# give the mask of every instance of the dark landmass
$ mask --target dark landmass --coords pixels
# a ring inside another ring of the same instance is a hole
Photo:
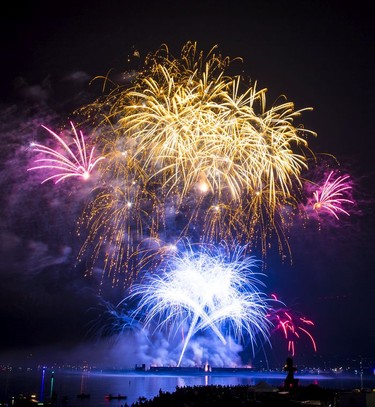
[[[209,406],[244,406],[285,407],[302,405],[309,406],[341,407],[366,406],[366,400],[370,397],[375,401],[375,393],[370,391],[360,390],[357,389],[350,392],[346,392],[341,390],[322,388],[317,385],[299,386],[287,391],[285,389],[274,387],[264,382],[260,382],[255,386],[225,386],[217,385],[185,387],[178,387],[174,393],[160,391],[158,396],[150,400],[140,398],[138,402],[132,404],[131,407],[146,406],[190,407]]]

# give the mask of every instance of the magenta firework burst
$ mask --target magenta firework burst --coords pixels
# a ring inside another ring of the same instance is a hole
[[[88,152],[82,131],[78,132],[72,122],[71,124],[74,136],[72,146],[60,136],[46,126],[42,126],[58,141],[58,146],[63,148],[61,152],[48,146],[36,143],[30,144],[34,151],[43,154],[43,157],[36,159],[35,162],[39,164],[27,170],[39,170],[50,171],[53,175],[49,175],[41,182],[43,183],[53,179],[57,183],[69,177],[79,177],[85,180],[89,178],[92,171],[99,161],[104,160],[103,156],[95,158],[94,154],[95,146]]]
[[[335,177],[333,170],[329,174],[322,187],[321,187],[314,192],[314,200],[313,209],[318,212],[325,212],[331,214],[337,219],[340,212],[349,216],[348,211],[344,209],[344,205],[349,204],[353,204],[353,200],[347,198],[352,188],[349,181],[350,179],[349,175]]]
[[[315,352],[317,349],[316,342],[313,336],[310,332],[310,328],[314,326],[314,322],[284,306],[278,308],[274,308],[268,317],[274,326],[274,332],[281,332],[287,343],[288,353],[289,351],[293,357],[295,353],[296,342],[301,338],[301,335],[306,335],[309,339]],[[271,296],[276,300],[277,300],[276,294]]]
[[[309,213],[318,216],[326,216],[333,217],[338,221],[340,213],[349,216],[350,216],[349,207],[353,205],[354,201],[352,197],[352,184],[350,176],[348,174],[344,175],[338,175],[336,171],[331,170],[325,177],[322,183],[309,188],[309,192],[313,195],[308,199],[308,203],[306,208]]]

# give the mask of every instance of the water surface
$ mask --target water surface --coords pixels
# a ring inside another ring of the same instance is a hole
[[[180,374],[175,372],[167,373],[140,372],[133,370],[114,372],[89,371],[85,372],[44,369],[37,370],[7,371],[0,373],[0,401],[11,403],[12,397],[20,393],[27,394],[34,393],[39,401],[49,401],[55,394],[57,406],[77,407],[120,407],[126,404],[130,405],[142,398],[151,399],[158,395],[159,391],[172,392],[178,387],[189,386],[220,385],[226,386],[247,385],[252,386],[263,381],[274,386],[282,386],[286,373],[235,372],[206,374],[202,373],[184,373]],[[303,387],[314,383],[321,387],[348,390],[356,388],[375,388],[375,377],[344,374],[307,374],[301,375],[295,374]],[[109,394],[116,395],[127,395],[126,400],[108,400],[104,397]],[[86,394],[91,397],[81,399],[76,396],[80,394]]]

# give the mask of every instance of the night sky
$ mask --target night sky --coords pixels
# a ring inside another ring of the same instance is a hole
[[[0,352],[4,355],[23,355],[36,350],[42,355],[56,349],[55,355],[67,351],[77,354],[95,337],[93,323],[100,313],[97,281],[83,278],[84,265],[74,266],[80,246],[75,231],[77,217],[83,207],[82,191],[76,185],[55,187],[52,183],[40,184],[26,171],[29,155],[28,144],[46,135],[39,127],[43,124],[68,122],[69,113],[98,96],[98,88],[88,85],[91,79],[111,70],[114,76],[127,69],[127,58],[135,47],[142,56],[166,43],[176,56],[187,41],[196,41],[199,49],[208,51],[216,44],[223,55],[243,58],[242,71],[261,88],[268,88],[267,99],[270,105],[282,94],[298,108],[313,107],[312,111],[304,112],[300,120],[306,128],[317,132],[317,139],[309,138],[311,149],[335,156],[342,169],[351,175],[356,204],[350,217],[342,216],[339,222],[323,225],[320,230],[305,228],[292,231],[290,239],[294,263],[282,262],[278,253],[270,253],[267,259],[267,286],[315,322],[314,333],[318,347],[317,355],[307,346],[302,348],[306,359],[348,358],[361,356],[374,359],[375,328],[374,303],[375,287],[374,266],[374,132],[373,128],[374,96],[374,16],[366,2],[355,2],[355,8],[342,2],[310,1],[261,1],[235,2],[210,1],[192,2],[163,1],[152,3],[108,0],[100,2],[64,2],[57,8],[54,2],[39,1],[38,5],[18,3],[0,15],[0,50],[1,60],[0,125],[2,141],[0,168],[1,241]],[[115,291],[106,298],[122,296]]]

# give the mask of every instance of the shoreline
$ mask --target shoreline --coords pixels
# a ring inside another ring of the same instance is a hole
[[[375,389],[371,390],[367,389],[362,391],[356,389],[349,391],[321,387],[317,385],[297,386],[288,390],[270,385],[266,382],[261,382],[254,386],[241,385],[233,386],[214,385],[194,386],[177,387],[174,392],[164,392],[160,390],[158,395],[152,399],[148,400],[141,399],[136,402],[131,404],[130,407],[144,406],[150,406],[154,407],[165,406],[181,407],[222,406],[234,407],[238,406],[289,407],[301,405],[305,406],[350,407],[354,405],[359,406],[366,406],[367,401],[370,399],[369,403],[375,403]],[[124,407],[129,407],[126,403]]]
[[[203,405],[203,400],[209,393],[212,400],[217,400],[214,405],[230,405],[234,403],[224,404],[223,398],[239,401],[248,405],[255,400],[259,406],[262,399],[263,405],[297,405],[303,401],[304,405],[319,398],[316,394],[324,393],[326,406],[334,406],[333,401],[340,395],[341,400],[350,398],[361,399],[375,396],[375,385],[374,376],[364,376],[362,381],[360,377],[345,373],[335,374],[311,374],[295,375],[296,382],[294,387],[286,391],[284,387],[286,374],[280,370],[271,372],[246,368],[234,371],[233,368],[226,369],[227,373],[215,371],[205,373],[200,370],[196,373],[191,369],[164,368],[160,371],[138,371],[134,369],[98,369],[76,370],[58,368],[54,369],[46,368],[45,372],[38,370],[3,372],[2,378],[7,385],[7,392],[0,401],[8,400],[10,395],[27,394],[34,394],[43,401],[45,406],[64,407],[108,407],[105,394],[120,394],[128,397],[120,403],[122,407],[144,404],[154,406],[180,405],[185,407]],[[57,391],[56,402],[51,404],[51,390]],[[79,394],[89,395],[83,400],[76,398]],[[340,406],[352,406],[341,401]],[[185,396],[184,404],[175,404],[180,402]],[[334,380],[341,376],[341,380]],[[170,399],[171,404],[165,400]]]

